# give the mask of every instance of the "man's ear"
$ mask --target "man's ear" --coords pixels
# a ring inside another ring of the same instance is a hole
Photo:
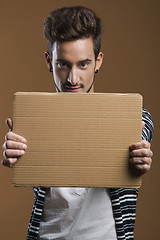
[[[48,51],[47,50],[44,54],[46,62],[46,64],[48,68],[50,71],[51,73],[52,69],[52,62],[51,64],[52,60],[51,62],[51,57]]]
[[[95,71],[99,71],[100,68],[102,64],[104,55],[102,52],[99,52],[98,56],[96,60],[96,64]]]

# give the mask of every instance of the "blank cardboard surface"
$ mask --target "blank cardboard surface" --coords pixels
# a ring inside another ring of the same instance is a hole
[[[129,164],[129,145],[135,142],[141,141],[142,102],[142,97],[138,94],[93,93],[89,94],[81,93],[82,94],[66,93],[24,93],[15,93],[13,104],[13,110],[14,132],[24,136],[27,140],[27,149],[25,155],[13,166],[13,184],[16,186],[55,186],[106,187],[113,187],[136,188],[140,186],[141,182],[140,176],[134,171]]]

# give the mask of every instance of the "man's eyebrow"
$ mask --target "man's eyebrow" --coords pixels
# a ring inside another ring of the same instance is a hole
[[[68,64],[72,64],[70,62],[64,59],[58,58],[60,59],[56,59],[57,62],[64,62]],[[92,60],[87,58],[87,59],[82,60],[77,63],[91,62],[92,62]]]
[[[57,62],[64,62],[70,64],[70,62],[64,59],[56,59]]]
[[[79,63],[89,62],[93,61],[90,59],[86,59],[79,61]]]

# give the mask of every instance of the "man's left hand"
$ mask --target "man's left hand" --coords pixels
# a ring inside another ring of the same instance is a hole
[[[129,148],[130,152],[130,161],[135,167],[135,168],[139,170],[141,174],[143,174],[149,171],[151,167],[152,159],[153,153],[150,148],[150,143],[148,141],[144,140],[141,140],[143,141],[131,145]],[[142,131],[143,129],[145,124],[146,123],[142,122]]]

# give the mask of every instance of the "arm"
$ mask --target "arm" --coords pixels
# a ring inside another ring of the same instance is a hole
[[[12,167],[13,164],[17,161],[18,157],[22,156],[25,152],[25,150],[27,147],[26,143],[26,139],[19,135],[12,132],[13,124],[12,120],[8,118],[6,122],[10,130],[6,135],[5,137],[5,141],[3,145],[4,152],[3,153],[4,158],[1,163],[5,166]]]

